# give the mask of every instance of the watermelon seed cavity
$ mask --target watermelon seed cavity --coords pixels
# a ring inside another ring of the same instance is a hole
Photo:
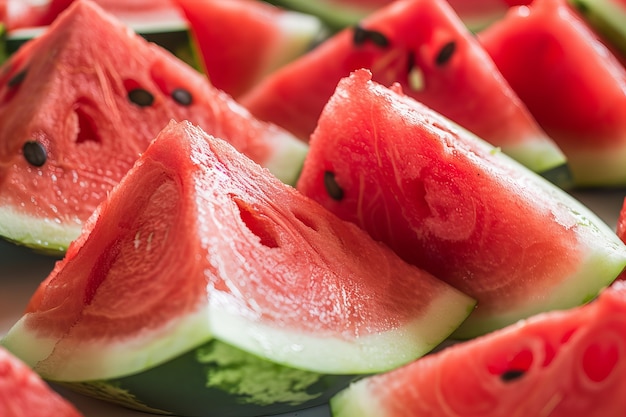
[[[138,88],[131,90],[128,94],[128,99],[133,103],[141,107],[147,107],[153,104],[154,97],[151,93],[144,89]]]
[[[443,46],[438,54],[435,59],[435,64],[438,66],[442,66],[450,60],[454,53],[456,49],[456,42],[450,41]]]
[[[35,167],[39,167],[44,165],[47,159],[47,154],[46,150],[42,144],[36,141],[27,141],[23,146],[23,154],[27,162]]]
[[[343,189],[337,184],[334,173],[329,171],[324,171],[324,184],[327,192],[332,199],[339,201],[343,199],[344,193]]]
[[[192,96],[190,92],[182,88],[177,88],[172,91],[171,96],[176,102],[184,106],[189,106],[192,102]]]
[[[260,239],[261,244],[269,248],[277,248],[279,245],[274,233],[272,221],[266,216],[261,213],[248,203],[234,196],[233,200],[236,204],[242,221],[249,230]]]
[[[386,36],[381,33],[377,31],[366,29],[357,24],[354,29],[353,41],[355,45],[359,46],[363,44],[369,40],[374,44],[382,48],[389,46],[389,41]]]

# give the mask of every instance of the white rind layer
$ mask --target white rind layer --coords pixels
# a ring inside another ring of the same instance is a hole
[[[320,336],[300,334],[296,331],[264,325],[257,320],[235,313],[225,298],[223,303],[214,295],[209,306],[157,332],[139,334],[135,337],[119,342],[100,342],[96,340],[68,346],[58,339],[40,337],[27,327],[28,313],[13,326],[3,341],[5,348],[19,353],[20,358],[45,378],[58,381],[81,381],[109,379],[133,374],[156,366],[188,351],[214,338],[272,362],[299,369],[328,374],[364,374],[389,370],[424,355],[443,341],[472,310],[475,301],[451,288],[435,299],[421,317],[401,327],[383,332],[370,334],[352,340],[328,336],[320,331]]]
[[[37,218],[20,212],[9,206],[0,206],[0,235],[6,239],[20,244],[25,246],[52,253],[56,252],[60,254],[64,253],[71,242],[79,236],[82,228],[82,223],[78,221],[70,223],[61,221],[60,219],[44,218]]]
[[[210,308],[211,331],[217,339],[274,362],[294,368],[329,374],[365,374],[389,370],[422,356],[433,349],[453,332],[460,322],[470,314],[475,304],[474,300],[450,287],[438,295],[420,317],[400,327],[382,332],[374,332],[354,339],[326,336],[322,330],[316,335],[298,333],[284,328],[271,327],[254,320],[249,320],[221,306],[230,304],[227,300],[218,303],[214,298]]]
[[[92,340],[70,346],[55,338],[41,337],[27,327],[28,314],[22,317],[9,331],[2,341],[3,346],[19,355],[19,358],[31,367],[44,378],[59,381],[84,381],[108,379],[132,374],[158,365],[210,340],[211,336],[208,326],[206,309],[202,309],[181,319],[177,323],[168,325],[150,333],[139,333],[134,337],[117,342],[110,340],[105,341]],[[62,358],[57,356],[60,349]]]

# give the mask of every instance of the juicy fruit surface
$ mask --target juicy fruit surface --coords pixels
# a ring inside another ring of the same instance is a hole
[[[374,80],[386,86],[398,82],[406,93],[453,120],[537,171],[543,171],[564,163],[563,154],[539,127],[499,72],[491,59],[444,0],[423,1],[422,0],[397,1],[362,20],[358,26],[348,28],[329,39],[307,54],[273,73],[239,100],[259,119],[274,122],[307,141],[314,129],[320,113],[341,78],[349,75],[351,71],[366,67],[372,72]]]
[[[546,309],[568,307],[582,303],[615,278],[626,264],[626,248],[607,225],[570,196],[475,137],[409,97],[371,81],[371,73],[361,70],[342,80],[323,112],[310,143],[310,149],[297,188],[341,217],[360,225],[376,239],[386,243],[406,260],[425,269],[478,300],[478,307],[464,324],[459,334],[471,335],[491,330]]]
[[[479,39],[509,83],[542,127],[555,141],[566,155],[575,183],[581,186],[617,186],[626,184],[626,166],[623,162],[626,156],[626,120],[623,116],[626,111],[626,69],[611,51],[564,0],[539,0],[527,7],[514,9],[502,20],[494,24],[479,34]]]
[[[441,416],[543,416],[547,417],[598,416],[622,417],[626,412],[626,398],[623,393],[626,362],[626,283],[620,283],[603,291],[598,299],[587,305],[567,311],[556,311],[537,316],[489,335],[456,345],[391,372],[360,381],[331,400],[334,417]]]
[[[48,378],[74,380],[107,378],[147,368],[214,338],[277,363],[308,370],[340,374],[373,372],[393,367],[426,353],[450,334],[469,313],[474,301],[425,272],[402,261],[390,249],[376,242],[355,225],[343,221],[277,179],[223,141],[213,139],[187,123],[170,125],[141,156],[138,163],[99,209],[79,239],[72,244],[65,257],[34,294],[23,318],[9,332],[3,343]]]
[[[63,14],[46,33],[23,47],[4,65],[0,86],[0,234],[11,240],[62,252],[71,239],[76,237],[82,224],[169,120],[190,120],[217,136],[229,141],[240,151],[265,166],[286,182],[294,182],[306,150],[304,144],[275,126],[259,122],[224,93],[211,86],[203,76],[161,48],[147,42],[89,2],[78,1]]]
[[[49,387],[38,375],[5,349],[0,346],[0,414],[4,417],[81,417],[81,413],[72,405]]]

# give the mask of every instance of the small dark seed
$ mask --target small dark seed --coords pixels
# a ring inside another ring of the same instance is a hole
[[[139,88],[131,90],[128,94],[128,99],[133,103],[141,107],[146,107],[152,105],[154,100],[154,96],[146,90]]]
[[[329,171],[325,171],[324,176],[324,184],[327,192],[332,199],[339,201],[343,199],[344,193],[343,189],[337,184],[334,173]]]
[[[47,159],[47,152],[43,145],[39,142],[35,141],[27,141],[23,146],[23,154],[27,162],[35,167],[39,167],[44,165]]]
[[[11,88],[15,87],[20,84],[22,83],[25,78],[27,73],[27,69],[23,69],[16,74],[8,81],[7,86]]]
[[[443,46],[435,59],[435,63],[437,66],[441,66],[445,64],[450,60],[454,53],[456,49],[456,44],[454,41],[450,41]]]
[[[192,96],[190,92],[186,90],[181,88],[177,88],[172,91],[171,95],[174,100],[180,104],[186,106],[190,105],[192,102]]]
[[[516,369],[506,370],[503,374],[500,375],[501,380],[505,382],[509,382],[517,379],[521,377],[525,374],[525,370]]]
[[[372,30],[368,30],[364,28],[359,25],[354,27],[353,43],[358,46],[363,44],[369,40],[374,44],[382,48],[389,46],[389,41],[386,36],[381,33],[377,31]]]
[[[353,43],[358,46],[359,45],[361,45],[366,42],[368,38],[368,34],[366,30],[360,26],[358,25],[354,27]]]

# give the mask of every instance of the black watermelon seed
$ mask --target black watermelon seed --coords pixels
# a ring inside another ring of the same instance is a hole
[[[25,78],[27,73],[27,69],[23,69],[17,73],[8,81],[7,86],[11,88],[12,88],[22,83]]]
[[[454,53],[456,49],[456,42],[450,41],[443,46],[435,59],[435,63],[437,66],[441,66],[445,64],[450,60]]]
[[[189,106],[192,102],[192,96],[190,92],[182,88],[177,88],[172,91],[171,95],[174,100],[180,104],[184,106]]]
[[[152,105],[154,100],[154,96],[146,90],[139,88],[131,90],[128,94],[128,99],[133,103],[141,107],[146,107]]]
[[[40,167],[44,165],[47,159],[47,152],[43,145],[39,142],[35,141],[27,141],[23,146],[23,154],[27,162],[32,165],[36,167]]]
[[[344,193],[343,189],[337,184],[334,173],[329,171],[324,171],[324,184],[327,192],[332,199],[339,201],[343,199]]]
[[[381,33],[377,31],[372,30],[368,30],[364,28],[359,25],[354,27],[353,43],[358,46],[362,45],[364,43],[369,40],[376,45],[382,48],[389,46],[389,41],[386,36]]]
[[[525,370],[516,369],[506,370],[503,374],[500,375],[501,380],[505,382],[509,382],[517,379],[521,377],[525,374]]]

